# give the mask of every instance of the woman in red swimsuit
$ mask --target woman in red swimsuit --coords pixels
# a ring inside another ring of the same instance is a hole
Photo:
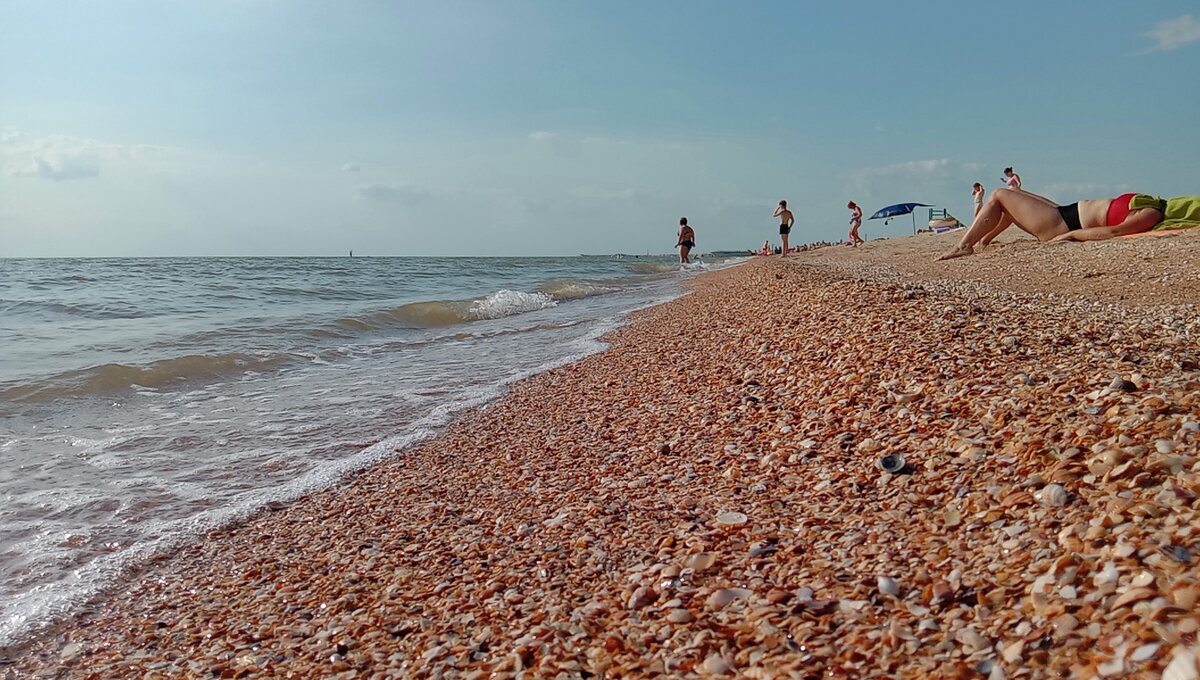
[[[1125,194],[1113,199],[1084,200],[1065,206],[1060,206],[1046,198],[1026,191],[1001,188],[992,193],[957,246],[937,259],[945,260],[974,254],[974,244],[985,246],[1006,229],[1013,224],[1042,241],[1076,241],[1101,240],[1150,230],[1163,220],[1163,213],[1151,208],[1129,210],[1130,201],[1137,194]]]

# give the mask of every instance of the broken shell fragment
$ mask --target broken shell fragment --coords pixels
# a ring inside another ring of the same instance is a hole
[[[732,527],[744,525],[748,522],[748,517],[744,513],[738,512],[723,512],[717,516],[717,523],[721,526]]]

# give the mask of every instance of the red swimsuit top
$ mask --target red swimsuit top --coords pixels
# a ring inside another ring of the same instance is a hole
[[[1129,207],[1132,197],[1136,195],[1135,193],[1126,193],[1115,198],[1111,201],[1107,211],[1106,222],[1106,226],[1113,226],[1121,224],[1127,217],[1130,211]]]

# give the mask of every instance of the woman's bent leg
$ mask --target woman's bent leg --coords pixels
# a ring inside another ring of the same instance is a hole
[[[986,238],[989,242],[1010,225],[1014,224],[1043,242],[1068,231],[1067,227],[1055,205],[1046,198],[1031,193],[1007,189],[997,189],[976,216],[971,226],[955,248],[937,259],[949,259],[974,254],[973,246]]]

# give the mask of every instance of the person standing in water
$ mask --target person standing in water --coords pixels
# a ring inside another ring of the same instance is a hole
[[[1010,189],[1021,190],[1022,184],[1020,175],[1014,172],[1013,168],[1011,166],[1004,169],[1004,182]]]
[[[789,235],[794,222],[794,217],[792,212],[787,209],[787,204],[786,200],[781,200],[773,215],[775,217],[779,217],[781,221],[779,228],[779,232],[781,240],[781,256],[786,256],[789,249]]]
[[[982,207],[985,192],[982,184],[978,182],[973,184],[972,194],[974,207],[974,215],[978,214]]]
[[[688,225],[687,217],[681,217],[679,222],[680,226],[678,233],[678,238],[676,246],[680,248],[680,263],[683,264],[689,263],[689,253],[691,249],[695,247],[695,233],[692,227]]]
[[[865,242],[859,235],[858,231],[861,225],[862,215],[862,209],[853,201],[849,201],[846,207],[852,211],[850,221],[849,240],[852,246],[856,247],[860,244]]]

